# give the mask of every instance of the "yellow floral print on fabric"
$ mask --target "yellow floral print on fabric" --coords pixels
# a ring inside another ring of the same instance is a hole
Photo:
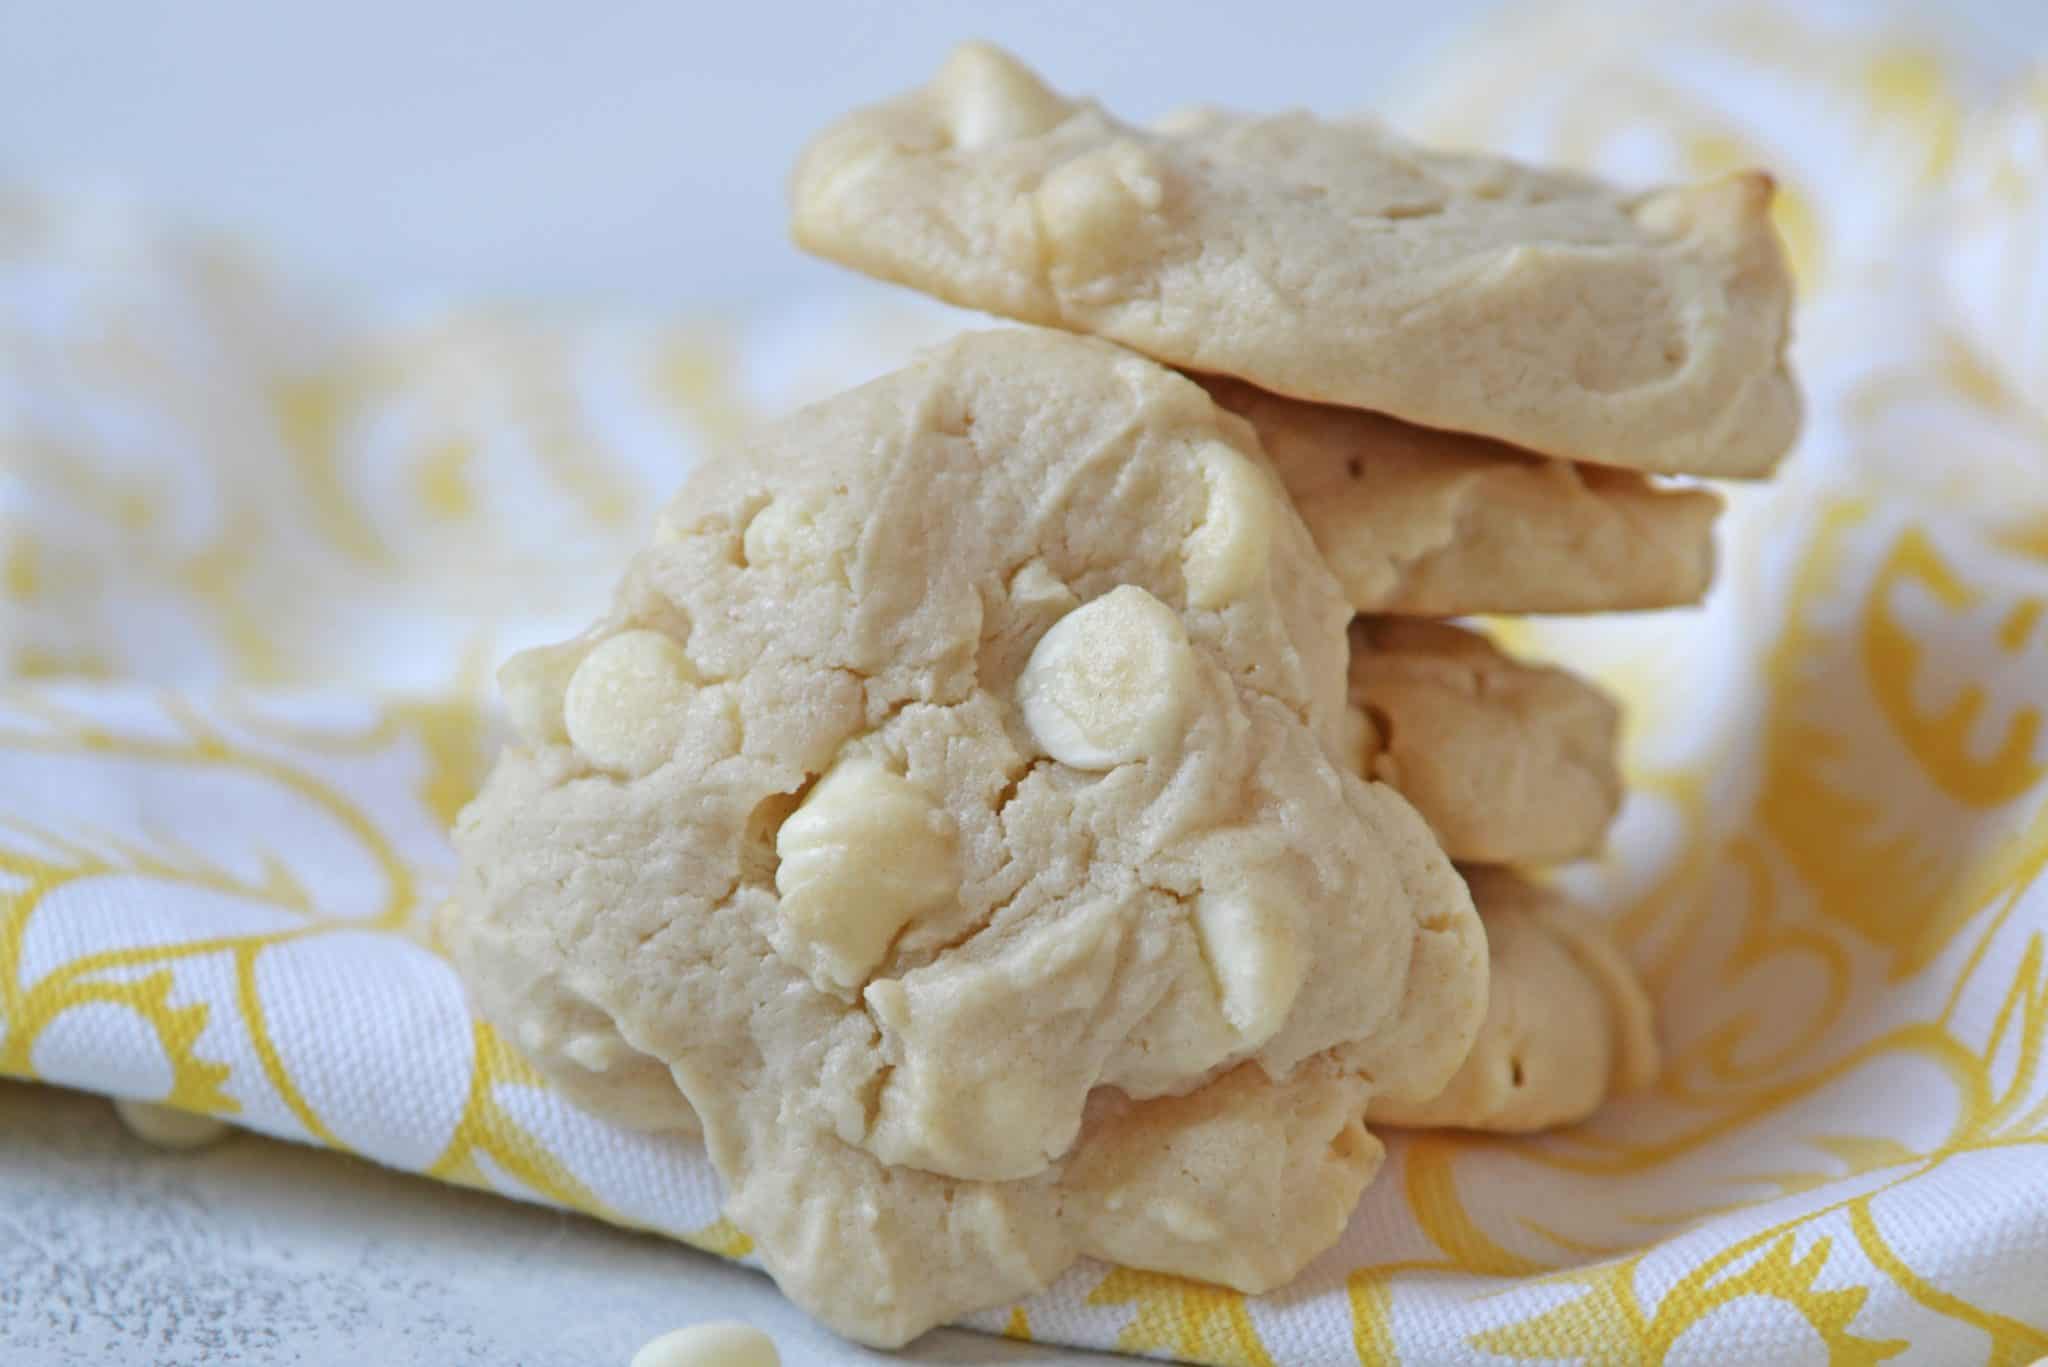
[[[1090,1305],[1135,1305],[1137,1311],[1117,1338],[1117,1348],[1140,1351],[1162,1349],[1180,1356],[1219,1364],[1223,1367],[1274,1367],[1274,1362],[1251,1322],[1243,1293],[1170,1275],[1119,1268],[1105,1275],[1088,1297]]]
[[[1961,581],[1923,534],[1909,530],[1895,542],[1868,595],[1862,627],[1865,667],[1886,718],[1928,776],[1951,797],[1974,808],[1995,808],[2011,802],[2036,787],[2048,772],[2048,762],[2037,762],[2043,710],[2037,705],[2021,704],[2007,717],[1991,720],[1995,748],[1981,760],[1972,753],[1973,732],[1985,722],[1986,694],[1981,683],[1965,683],[1940,715],[1926,715],[1914,698],[1924,678],[1927,650],[1895,616],[1891,601],[1902,585],[1919,589],[1955,617],[1981,605],[1983,592]],[[2024,596],[1996,606],[1994,636],[1998,650],[2018,656],[2028,647],[2045,602],[2040,596]]]

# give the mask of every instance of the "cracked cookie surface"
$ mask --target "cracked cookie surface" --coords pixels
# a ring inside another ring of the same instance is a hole
[[[736,1222],[789,1296],[844,1333],[881,1345],[1036,1289],[1084,1253],[1257,1290],[1280,1284],[1335,1238],[1380,1158],[1361,1118],[1374,1097],[1421,1102],[1454,1074],[1484,1014],[1486,947],[1464,886],[1411,806],[1346,763],[1346,605],[1248,431],[1190,381],[1113,345],[1058,333],[1014,330],[963,337],[893,375],[797,413],[691,478],[627,573],[610,614],[579,639],[507,665],[508,701],[522,731],[457,829],[463,872],[444,936],[487,1014],[515,1013],[540,981],[560,1041],[607,1019],[623,1052],[551,1047],[556,1067],[628,1068],[636,1114],[666,1116],[643,1092],[659,1065],[700,1120]]]

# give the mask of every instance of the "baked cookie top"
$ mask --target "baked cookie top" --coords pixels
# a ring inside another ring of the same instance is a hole
[[[659,1061],[700,1120],[734,1219],[791,1297],[849,1336],[896,1344],[949,1317],[1033,1290],[1083,1252],[1259,1290],[1281,1282],[1336,1237],[1379,1155],[1359,1121],[1374,1095],[1420,1100],[1439,1091],[1464,1056],[1484,1010],[1485,942],[1463,885],[1413,808],[1345,763],[1347,606],[1246,428],[1187,379],[1104,341],[1013,329],[960,338],[898,373],[798,412],[692,476],[628,571],[611,613],[577,641],[514,659],[502,676],[520,735],[457,828],[463,870],[446,939],[485,1009],[511,1010],[547,977],[548,1028],[602,1037],[592,1012],[609,1020],[636,1071],[633,1110],[661,1124],[638,1058]]]
[[[1755,477],[1769,472],[1795,439],[1801,406],[1785,361],[1792,288],[1769,211],[1773,182],[1756,171],[1697,186],[1631,194],[1584,176],[1415,146],[1375,121],[1194,111],[1149,130],[1120,122],[1092,101],[1065,98],[1000,49],[972,43],[957,49],[927,85],[839,120],[805,150],[792,179],[794,237],[807,250],[962,305],[1108,338],[1180,367],[1233,376],[1283,395],[1387,413],[1416,424],[1487,435],[1548,455],[1668,473]]]

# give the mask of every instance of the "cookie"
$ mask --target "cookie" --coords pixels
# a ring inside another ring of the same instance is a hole
[[[697,1134],[698,1119],[661,1060],[628,1044],[613,1018],[591,999],[575,991],[544,956],[514,952],[512,945],[492,937],[486,924],[468,919],[452,901],[435,913],[436,938],[444,955],[465,968],[466,987],[478,1013],[497,1023],[528,1063],[576,1106],[638,1131]],[[535,694],[522,691],[518,673],[551,648],[515,656],[500,680],[506,696],[532,702]]]
[[[1651,1004],[1640,980],[1600,922],[1560,894],[1538,886],[1503,868],[1466,868],[1468,884],[1487,930],[1491,969],[1487,1015],[1471,1053],[1443,1094],[1419,1105],[1375,1101],[1368,1119],[1393,1125],[1526,1132],[1576,1123],[1592,1113],[1611,1095],[1645,1088],[1655,1080],[1660,1059]]]
[[[1419,427],[1380,415],[1286,399],[1231,380],[1201,379],[1219,403],[1251,422],[1269,459],[1354,608],[1361,612],[1445,616],[1491,613],[1592,612],[1660,608],[1698,602],[1712,583],[1719,496],[1701,488],[1664,488],[1635,472],[1547,459],[1483,438]]]
[[[1359,619],[1352,630],[1351,699],[1364,716],[1361,765],[1369,775],[1398,789],[1422,814],[1454,860],[1477,863],[1557,864],[1597,852],[1619,806],[1622,790],[1618,761],[1619,708],[1601,689],[1562,670],[1515,660],[1477,633],[1444,623],[1415,619]]]
[[[895,1345],[946,1319],[1031,1292],[1083,1254],[1261,1291],[1281,1283],[1336,1238],[1381,1155],[1360,1119],[1375,1096],[1417,1102],[1440,1091],[1462,1061],[1484,1012],[1486,949],[1464,885],[1413,808],[1348,762],[1346,604],[1246,428],[1187,379],[1102,341],[1014,329],[960,338],[900,372],[797,413],[692,477],[630,568],[609,614],[578,639],[507,666],[508,705],[520,733],[456,829],[462,874],[442,935],[487,1017],[511,1038],[540,1038],[554,1069],[634,1070],[624,1106],[648,1114],[646,1058],[667,1069],[727,1186],[727,1212],[792,1299],[850,1337]]]
[[[1799,428],[1799,400],[1785,361],[1792,289],[1769,211],[1773,182],[1754,171],[1696,187],[1629,194],[1585,176],[1414,146],[1373,120],[1323,121],[1301,112],[1260,118],[1202,110],[1149,130],[1119,122],[1093,102],[1063,98],[1005,52],[975,43],[958,48],[928,85],[841,119],[806,149],[792,179],[793,234],[806,250],[961,305],[1105,337],[1182,368],[1232,376],[1281,395],[1386,413],[1417,425],[1486,435],[1550,456],[1666,473],[1761,477],[1787,452]]]

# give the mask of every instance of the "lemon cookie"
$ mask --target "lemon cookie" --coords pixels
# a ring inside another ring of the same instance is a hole
[[[1246,428],[1190,381],[1106,342],[1014,329],[960,338],[900,372],[797,413],[691,477],[593,630],[507,670],[519,733],[455,832],[463,870],[443,936],[486,1013],[515,1040],[530,985],[553,982],[547,1038],[618,1035],[642,1111],[640,1056],[666,1067],[727,1186],[727,1211],[789,1296],[844,1334],[895,1345],[950,1317],[1032,1292],[1084,1253],[1258,1291],[1281,1283],[1335,1239],[1380,1158],[1360,1119],[1374,1097],[1421,1103],[1453,1076],[1484,1014],[1486,952],[1468,893],[1414,809],[1346,761],[1346,604]]]
[[[1599,921],[1556,892],[1536,886],[1504,868],[1467,868],[1464,872],[1487,932],[1491,970],[1487,1015],[1471,1053],[1445,1092],[1421,1105],[1375,1102],[1368,1118],[1388,1124],[1523,1132],[1571,1124],[1589,1115],[1611,1094],[1641,1089],[1654,1081],[1660,1062],[1651,1004],[1640,980]]]
[[[1629,194],[1585,176],[1414,146],[1374,120],[1325,121],[1300,112],[1260,118],[1200,110],[1152,130],[1121,123],[1093,102],[1062,97],[1009,55],[982,43],[959,47],[926,86],[843,118],[807,148],[792,179],[794,237],[807,250],[964,306],[1110,338],[1179,367],[1237,377],[1278,394],[1388,413],[1419,425],[1488,435],[1547,455],[1668,473],[1760,477],[1789,449],[1799,425],[1799,400],[1785,361],[1792,289],[1769,211],[1773,182],[1753,171],[1697,187]]]
[[[1622,791],[1617,755],[1619,708],[1601,689],[1562,670],[1516,660],[1472,630],[1420,619],[1360,619],[1352,628],[1351,698],[1364,715],[1362,764],[1366,773],[1397,788],[1421,812],[1453,859],[1478,863],[1556,864],[1597,851],[1618,808]]]
[[[1270,461],[1355,610],[1443,617],[1480,613],[1589,612],[1660,608],[1698,602],[1712,583],[1718,495],[1700,488],[1664,488],[1639,473],[1544,458],[1483,438],[1419,427],[1377,414],[1285,399],[1235,381],[1203,378],[1217,402],[1251,422]]]

